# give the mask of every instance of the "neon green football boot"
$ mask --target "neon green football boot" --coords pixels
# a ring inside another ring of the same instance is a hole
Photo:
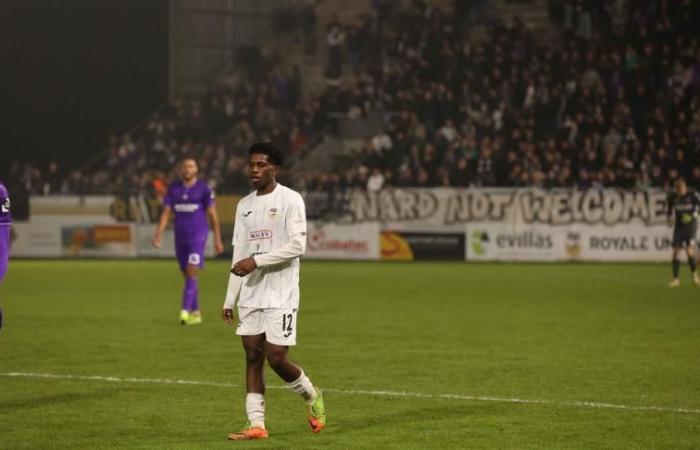
[[[188,323],[189,317],[189,312],[186,310],[181,310],[180,316],[179,318],[179,322],[181,325],[185,325]]]
[[[200,324],[202,323],[202,319],[201,315],[199,311],[194,311],[190,313],[186,323],[188,325],[193,325]]]
[[[314,433],[318,433],[325,427],[327,418],[322,391],[317,388],[317,397],[312,404],[309,405],[308,418],[309,424],[311,428]]]

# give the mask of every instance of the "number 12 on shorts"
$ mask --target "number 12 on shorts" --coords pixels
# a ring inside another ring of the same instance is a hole
[[[293,314],[283,314],[282,316],[283,320],[283,324],[282,329],[284,333],[284,338],[288,337],[292,334],[293,330]]]

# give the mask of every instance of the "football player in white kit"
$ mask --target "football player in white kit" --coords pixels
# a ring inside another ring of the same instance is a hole
[[[283,155],[275,145],[268,143],[254,143],[249,150],[248,176],[254,191],[242,199],[237,205],[233,238],[233,264],[222,314],[224,321],[229,324],[236,324],[234,308],[238,299],[238,321],[236,333],[241,336],[246,356],[246,408],[249,424],[239,432],[228,434],[231,440],[267,439],[268,433],[265,427],[264,402],[265,387],[262,367],[266,358],[271,367],[288,385],[293,391],[301,395],[308,404],[308,420],[313,432],[320,432],[325,426],[326,416],[322,393],[314,386],[301,368],[287,358],[289,347],[296,344],[296,326],[299,303],[299,258],[304,254],[306,245],[306,218],[304,202],[300,194],[276,182],[276,174],[284,159]]]

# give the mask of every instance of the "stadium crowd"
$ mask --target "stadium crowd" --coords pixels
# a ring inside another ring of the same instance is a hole
[[[241,84],[234,88],[222,85],[200,97],[182,98],[156,112],[129,132],[119,136],[110,136],[104,157],[82,171],[76,170],[62,176],[57,162],[52,162],[45,171],[30,164],[16,164],[11,169],[11,179],[18,180],[30,194],[74,194],[87,193],[104,194],[151,191],[162,194],[173,171],[173,166],[183,155],[192,155],[197,158],[201,175],[215,183],[213,187],[223,191],[236,191],[246,186],[244,149],[255,139],[268,140],[278,143],[289,157],[294,158],[311,140],[315,131],[323,128],[328,113],[321,110],[319,101],[302,101],[300,73],[297,68],[286,74],[279,66],[271,66],[267,80],[254,84]]]
[[[366,115],[376,110],[394,112],[384,128],[364,143],[356,154],[355,177],[370,190],[386,186],[488,186],[667,187],[679,176],[700,188],[700,34],[694,29],[700,10],[693,1],[609,2],[574,1],[565,9],[562,39],[556,42],[542,42],[517,19],[512,24],[492,23],[486,40],[479,44],[454,36],[454,21],[436,9],[399,13],[392,22],[396,38],[385,41],[387,57],[383,65],[358,74],[353,84],[334,90],[335,101],[351,116]]]
[[[283,180],[303,191],[335,191],[350,188],[380,189],[387,186],[667,187],[681,176],[700,189],[700,34],[694,26],[700,18],[697,1],[572,0],[550,8],[551,22],[560,24],[556,40],[546,40],[516,18],[509,24],[489,19],[486,40],[469,40],[463,19],[418,1],[410,9],[380,8],[354,25],[332,24],[328,30],[329,55],[326,75],[333,80],[320,98],[302,96],[302,69],[286,70],[271,62],[260,82],[214,89],[201,97],[177,100],[128,133],[110,138],[105,159],[84,172],[61,173],[57,163],[42,171],[30,165],[16,165],[11,178],[19,179],[30,193],[110,193],[134,190],[163,192],[173,163],[184,153],[197,156],[201,172],[221,193],[245,190],[245,147],[254,140],[272,140],[294,159],[328,128],[330,112],[341,112],[354,119],[382,111],[387,118],[378,132],[363,143],[335,173],[302,170]]]

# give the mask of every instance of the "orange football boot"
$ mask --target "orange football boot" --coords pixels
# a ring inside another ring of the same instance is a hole
[[[268,433],[266,429],[259,427],[247,427],[238,432],[231,433],[227,436],[229,440],[249,440],[264,439],[268,438]]]

